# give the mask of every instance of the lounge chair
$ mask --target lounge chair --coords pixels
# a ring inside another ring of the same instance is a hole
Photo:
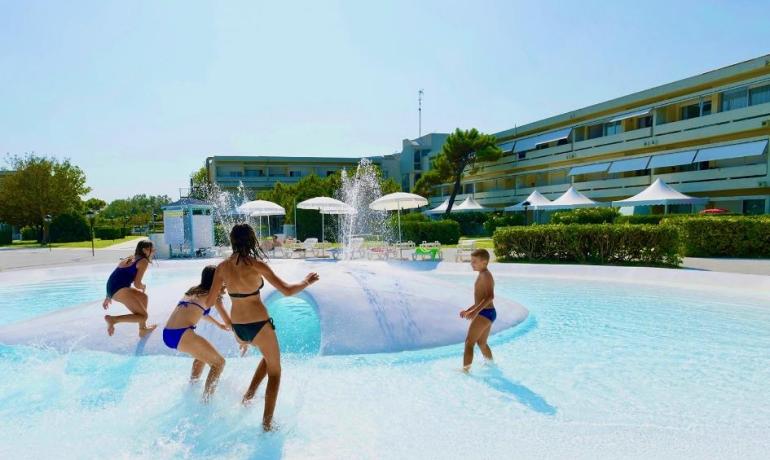
[[[390,248],[388,244],[384,242],[376,242],[373,246],[369,247],[366,253],[368,259],[389,259]]]
[[[408,242],[394,243],[391,247],[390,245],[389,255],[394,258],[401,259],[404,257],[404,253],[406,252],[407,256],[412,253],[415,249],[415,243],[411,241],[406,241]]]
[[[471,256],[472,252],[476,249],[476,240],[461,240],[457,246],[455,257],[455,261],[458,262],[470,261]]]
[[[426,257],[430,257],[431,260],[442,259],[442,251],[440,242],[436,241],[434,242],[422,242],[419,247],[416,248],[412,256],[412,260],[417,260],[417,257],[420,257],[424,261]]]

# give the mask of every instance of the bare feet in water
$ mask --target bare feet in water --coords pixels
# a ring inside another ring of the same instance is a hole
[[[104,315],[104,319],[108,326],[107,329],[108,335],[111,336],[113,335],[115,330],[114,326],[114,322],[112,321],[112,317],[108,315]]]
[[[142,338],[149,334],[150,333],[157,328],[157,325],[151,325],[144,328],[140,328],[139,331],[139,336]]]

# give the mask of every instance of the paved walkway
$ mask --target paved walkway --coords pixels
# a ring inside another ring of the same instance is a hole
[[[762,275],[770,276],[770,259],[749,259],[727,258],[684,258],[682,268],[710,271]]]

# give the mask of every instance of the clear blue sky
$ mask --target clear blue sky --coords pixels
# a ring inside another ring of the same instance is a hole
[[[770,53],[769,1],[551,2],[351,1],[331,2],[61,1],[0,0],[0,154],[31,152],[70,159],[85,170],[93,195],[108,200],[140,193],[164,193],[174,197],[208,155],[269,155],[356,156],[397,152],[402,138],[417,137],[417,89],[424,88],[423,132],[475,127],[490,133]]]

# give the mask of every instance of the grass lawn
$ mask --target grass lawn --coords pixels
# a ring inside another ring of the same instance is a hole
[[[143,236],[128,236],[124,238],[113,240],[102,240],[98,238],[94,240],[94,247],[98,249],[105,248],[117,244],[122,243],[141,238]],[[51,248],[91,248],[91,241],[63,243],[51,243]],[[13,243],[10,247],[15,248],[33,248],[46,247],[48,246],[43,246],[33,240],[18,240],[13,242]],[[9,248],[9,244],[4,246]]]

